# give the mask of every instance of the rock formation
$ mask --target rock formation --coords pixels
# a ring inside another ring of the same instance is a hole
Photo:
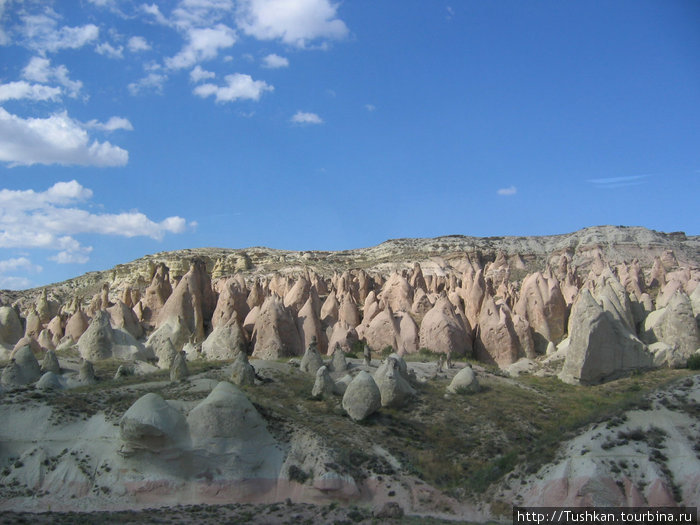
[[[381,406],[386,407],[399,407],[404,405],[410,397],[415,396],[415,391],[411,386],[408,380],[406,369],[406,365],[402,358],[395,354],[391,354],[386,360],[377,370],[373,377],[380,393],[381,402]]]
[[[342,398],[342,407],[354,421],[360,421],[365,419],[373,413],[380,409],[381,405],[381,395],[380,391],[371,375],[364,371],[360,371],[348,386]]]
[[[316,372],[315,379],[311,394],[314,399],[327,399],[331,397],[335,390],[335,384],[331,378],[328,370],[326,366],[320,366]]]
[[[231,377],[231,381],[238,386],[253,385],[255,381],[255,371],[252,365],[249,363],[247,354],[244,352],[240,352],[236,357],[232,366]]]
[[[247,351],[247,336],[235,315],[233,316],[224,324],[218,325],[211,333],[202,344],[202,352],[207,359],[218,360],[227,360],[234,359],[239,353]]]
[[[300,371],[310,374],[315,375],[318,369],[323,365],[323,361],[319,353],[316,340],[313,337],[301,360],[300,367]]]
[[[7,306],[0,306],[0,343],[11,345],[16,344],[19,339],[23,337],[24,332],[18,315],[14,308]]]
[[[276,359],[282,357],[300,356],[303,350],[295,321],[291,312],[285,308],[279,296],[274,295],[267,298],[263,304],[256,320],[252,337],[253,349],[253,356],[262,359]]]
[[[205,263],[200,259],[194,258],[191,263],[190,269],[182,278],[166,301],[158,315],[156,326],[158,327],[174,318],[181,318],[185,325],[195,337],[196,341],[203,341],[205,337],[205,332],[209,324],[216,306],[216,297],[211,286],[211,281],[206,269]]]
[[[569,323],[570,342],[563,368],[559,376],[565,382],[588,384],[595,384],[635,369],[642,369],[652,366],[652,357],[645,346],[620,320],[615,318],[611,312],[607,311],[594,299],[589,290],[583,289],[574,305]]]
[[[420,340],[419,347],[429,349],[434,352],[451,353],[456,356],[471,355],[472,351],[472,344],[468,334],[470,330],[465,326],[463,321],[455,312],[454,307],[446,296],[442,296],[425,315],[421,323],[419,335]]]
[[[566,302],[556,279],[550,275],[545,275],[538,272],[530,275],[524,279],[521,287],[520,298],[514,308],[514,312],[527,320],[533,330],[535,350],[539,353],[544,353],[548,342],[559,343],[566,332],[566,324],[568,312]]]
[[[41,369],[43,373],[49,372],[53,372],[55,374],[60,374],[61,371],[58,359],[54,351],[49,349],[46,353],[42,362]]]
[[[189,440],[187,423],[182,413],[157,394],[153,393],[147,393],[136,401],[126,412],[120,420],[120,436],[126,448],[130,451],[144,450],[153,453],[166,453],[189,446]]]
[[[186,355],[184,351],[178,352],[173,360],[169,371],[170,379],[172,382],[185,380],[188,377],[189,373],[186,360]]]
[[[447,388],[448,392],[456,394],[465,393],[473,393],[479,391],[479,384],[475,373],[471,365],[468,365],[460,370],[453,378],[450,384]]]
[[[102,310],[96,313],[90,325],[77,342],[80,355],[85,359],[93,361],[111,358],[124,359],[137,359],[146,360],[155,356],[136,340],[126,331],[119,329],[113,329],[110,324],[110,318],[106,311]]]

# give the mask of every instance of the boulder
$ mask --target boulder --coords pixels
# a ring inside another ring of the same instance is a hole
[[[468,365],[459,371],[453,378],[450,384],[447,388],[448,392],[456,394],[465,393],[471,393],[478,392],[479,386],[476,375],[471,365]]]
[[[573,306],[569,327],[569,344],[563,368],[559,375],[563,381],[571,383],[594,384],[599,383],[636,369],[652,367],[653,359],[646,346],[618,319],[610,311],[606,311],[594,298],[588,289],[583,289]]]
[[[415,391],[411,386],[408,381],[405,362],[397,355],[392,355],[387,358],[374,374],[374,380],[380,392],[381,406],[386,407],[399,407],[404,405],[409,398],[415,395]]]
[[[189,444],[187,422],[182,413],[157,394],[153,393],[147,393],[136,401],[126,412],[120,420],[120,437],[128,449],[135,450],[143,450],[155,453],[171,452],[178,449],[186,448]]]
[[[233,359],[241,352],[245,353],[248,345],[246,333],[241,326],[236,316],[232,316],[225,324],[219,324],[211,333],[202,344],[202,352],[207,359],[214,360],[228,360]]]
[[[326,366],[320,366],[316,372],[314,384],[312,390],[312,397],[316,399],[327,399],[331,397],[335,390],[335,384],[331,378],[328,370]]]
[[[343,396],[342,403],[342,407],[354,421],[360,421],[366,419],[367,417],[381,408],[381,394],[379,388],[370,374],[364,371],[360,371],[348,386]]]
[[[247,354],[244,352],[240,352],[236,357],[232,366],[231,373],[231,379],[236,386],[254,385],[255,379],[255,371],[252,365],[249,363]]]

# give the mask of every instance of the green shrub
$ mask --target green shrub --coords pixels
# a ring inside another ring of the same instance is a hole
[[[686,365],[688,369],[695,370],[699,370],[700,368],[700,354],[697,354],[697,353],[688,358],[687,363]]]
[[[387,357],[393,353],[394,353],[394,350],[392,346],[388,346],[384,348],[383,348],[381,352],[382,357],[386,358]]]

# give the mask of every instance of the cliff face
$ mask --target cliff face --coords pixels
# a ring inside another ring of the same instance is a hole
[[[91,272],[63,282],[24,291],[0,291],[0,304],[19,303],[20,307],[36,301],[44,288],[62,304],[75,295],[88,299],[100,290],[103,283],[108,282],[113,293],[119,293],[128,287],[146,290],[158,263],[164,263],[170,270],[170,278],[177,281],[188,271],[191,259],[198,258],[205,262],[207,271],[214,279],[240,272],[247,278],[279,272],[286,274],[310,269],[325,277],[350,269],[364,269],[387,275],[397,269],[409,269],[415,261],[420,263],[427,274],[463,270],[463,260],[467,258],[483,265],[496,260],[500,251],[506,255],[514,269],[529,272],[542,270],[550,263],[567,254],[582,275],[587,273],[599,254],[612,265],[637,260],[644,271],[651,270],[655,259],[671,251],[680,266],[700,267],[700,236],[686,236],[683,232],[663,233],[640,227],[597,226],[562,235],[523,237],[474,237],[454,235],[433,238],[399,239],[390,240],[374,247],[340,251],[290,251],[259,247],[242,249],[200,248],[157,253],[98,272]]]

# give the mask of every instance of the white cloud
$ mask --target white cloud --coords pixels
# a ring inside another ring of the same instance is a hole
[[[104,167],[113,166],[124,166],[128,161],[128,151],[106,142],[90,141],[90,137],[81,124],[68,116],[67,112],[57,113],[47,118],[23,118],[9,113],[0,106],[0,162],[8,162],[11,166],[22,165],[47,164],[75,165]]]
[[[222,24],[219,24],[214,27],[208,28],[192,28],[188,29],[187,34],[188,42],[178,54],[173,57],[166,58],[165,63],[168,68],[175,69],[179,69],[191,67],[199,62],[212,59],[216,57],[219,50],[233,46],[236,41],[236,36],[234,31],[230,28]]]
[[[197,83],[203,80],[214,78],[216,75],[216,73],[205,70],[198,65],[190,72],[190,78],[192,82]]]
[[[121,117],[111,117],[107,122],[103,123],[96,120],[91,120],[84,125],[89,128],[97,129],[110,132],[117,130],[124,130],[131,131],[134,129],[132,125],[128,119]]]
[[[222,86],[218,86],[210,83],[198,86],[194,89],[194,93],[203,98],[214,95],[217,102],[230,102],[242,99],[255,100],[256,102],[265,91],[273,91],[274,87],[263,81],[253,80],[251,75],[236,73],[225,77],[226,85]]]
[[[97,39],[99,35],[99,28],[93,24],[72,27],[66,26],[59,27],[53,11],[47,10],[44,14],[26,15],[22,17],[23,26],[21,30],[27,46],[41,52],[54,52],[64,49],[77,49]]]
[[[314,113],[298,111],[296,112],[291,119],[291,122],[299,124],[323,124],[323,119],[318,115]]]
[[[146,40],[146,39],[140,36],[133,36],[128,40],[127,47],[131,52],[138,52],[147,51],[151,49],[151,47]]]
[[[84,234],[113,235],[130,238],[143,235],[160,241],[166,233],[182,233],[189,226],[184,218],[173,216],[157,222],[137,211],[95,214],[82,208],[93,197],[93,192],[74,180],[69,182],[58,182],[45,191],[0,189],[0,248],[37,248],[58,252],[49,259],[62,264],[87,262],[92,247],[82,245],[74,236]],[[0,262],[0,272],[21,269],[28,271],[41,271],[40,267],[34,266],[25,257]]]
[[[14,271],[21,270],[30,273],[38,273],[42,271],[42,266],[34,265],[27,257],[20,257],[18,258],[13,258],[5,260],[0,260],[0,273],[6,273],[9,271]]]
[[[503,196],[511,196],[516,194],[517,193],[517,189],[516,187],[511,185],[511,186],[505,188],[501,188],[497,190],[497,194]]]
[[[649,175],[636,175],[632,176],[625,176],[604,178],[592,179],[586,181],[592,184],[597,188],[602,189],[612,189],[629,186],[643,184],[648,181]]]
[[[119,59],[123,59],[123,45],[116,48],[106,42],[98,45],[95,49],[97,53],[108,57],[108,58]]]
[[[153,90],[159,93],[162,92],[163,83],[167,80],[167,76],[159,73],[152,72],[147,75],[138,81],[128,85],[128,89],[132,95],[136,95],[145,90]]]
[[[39,101],[51,100],[54,101],[60,98],[61,92],[61,88],[47,86],[39,84],[31,84],[25,81],[18,81],[5,84],[0,84],[0,102],[13,99],[17,100],[24,99]]]
[[[368,112],[373,112],[376,110],[376,106],[375,106],[372,104],[367,104],[366,103],[365,108]]]
[[[31,281],[27,278],[22,277],[6,276],[0,276],[0,289],[11,290],[21,290],[29,288],[33,286]]]
[[[74,252],[68,251],[63,251],[59,252],[54,256],[49,257],[49,259],[60,264],[86,264],[89,260],[89,255],[92,251],[92,247],[81,247],[80,250]]]
[[[348,33],[348,29],[344,22],[336,17],[337,5],[327,0],[244,0],[240,3],[237,15],[237,22],[240,28],[247,34],[263,40],[279,39],[286,43],[299,47],[306,47],[310,41],[320,38],[329,39],[340,39],[346,37]]]
[[[156,22],[162,25],[171,25],[167,19],[161,12],[157,4],[143,4],[139,7],[143,12],[153,16]]]
[[[289,66],[289,61],[287,58],[280,56],[276,54],[269,54],[263,58],[263,67],[273,69],[280,68],[284,68]]]
[[[83,85],[81,81],[75,81],[70,79],[68,69],[63,65],[51,67],[50,60],[42,57],[33,57],[22,71],[22,77],[28,80],[43,83],[54,81],[66,88],[70,97],[77,97]]]

